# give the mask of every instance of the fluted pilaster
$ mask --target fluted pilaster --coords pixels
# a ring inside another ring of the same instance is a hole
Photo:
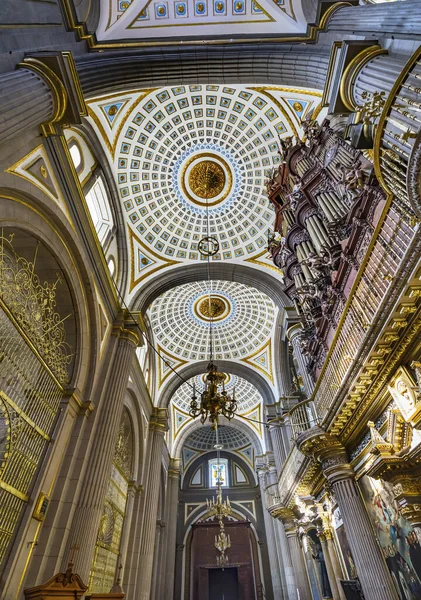
[[[406,61],[393,58],[387,54],[382,54],[375,57],[364,64],[356,76],[353,85],[353,97],[356,104],[362,106],[365,101],[362,95],[366,90],[371,93],[384,91],[387,97],[399,75],[402,71]]]
[[[12,72],[0,75],[0,145],[20,135],[32,127],[36,127],[52,118],[55,108],[52,91],[41,76],[26,68],[22,68]]]
[[[330,529],[327,529],[323,532],[326,540],[327,550],[329,555],[338,589],[340,600],[346,600],[345,594],[339,580],[344,579],[344,575],[341,566],[339,562],[338,556]]]
[[[300,374],[303,380],[305,392],[308,397],[312,395],[314,388],[314,383],[310,375],[307,370],[305,357],[303,355],[301,351],[300,344],[300,336],[302,332],[302,328],[300,324],[296,324],[289,328],[287,334],[288,338],[291,342],[293,347],[293,352],[294,356],[297,361]]]
[[[148,443],[150,451],[147,462],[148,466],[148,473],[145,491],[144,513],[137,568],[136,598],[140,600],[149,600],[150,598],[152,580],[154,552],[156,532],[156,524],[161,476],[161,464],[164,439],[164,435],[168,428],[167,421],[167,413],[166,409],[154,408],[150,423],[150,436]]]
[[[92,436],[95,441],[91,447],[88,464],[84,477],[84,484],[78,502],[69,537],[63,562],[63,569],[67,565],[72,548],[78,550],[74,554],[74,569],[81,577],[83,581],[88,581],[100,520],[102,513],[110,472],[124,401],[124,397],[128,381],[130,367],[135,355],[135,349],[139,342],[139,338],[135,332],[119,324],[114,327],[114,334],[117,338],[117,347],[106,376],[100,402],[98,408],[97,421]]]
[[[286,459],[287,453],[284,443],[281,428],[282,426],[280,420],[276,420],[275,424],[269,425],[269,433],[272,444],[273,452],[275,463],[278,474],[282,472],[281,471]]]
[[[312,596],[309,583],[305,561],[298,534],[296,527],[293,521],[287,519],[284,524],[286,536],[293,566],[296,584],[300,600],[312,600]]]
[[[276,544],[274,530],[274,521],[270,516],[267,510],[265,500],[266,476],[266,471],[263,469],[259,469],[258,472],[259,483],[261,491],[262,505],[264,518],[268,555],[269,560],[274,599],[275,600],[282,600],[283,596],[282,584],[280,575],[281,569]]]
[[[340,597],[338,587],[330,555],[325,535],[320,532],[318,536],[321,543],[322,548],[327,572],[333,600],[340,600]]]
[[[332,490],[341,512],[348,541],[354,559],[364,595],[366,600],[397,600],[398,596],[380,547],[377,541],[365,506],[353,476],[352,468],[349,464],[348,475],[344,474],[339,479],[332,481]]]
[[[168,488],[167,495],[168,499],[167,528],[168,526],[166,564],[164,580],[164,593],[163,597],[167,600],[172,600],[174,596],[175,562],[176,554],[176,537],[178,510],[179,480],[180,480],[180,461],[177,459],[171,459],[168,475]]]
[[[398,35],[401,37],[411,39],[421,39],[421,14],[419,8],[419,2],[416,0],[407,0],[404,2],[399,2],[383,3],[365,6],[343,7],[335,11],[328,21],[327,27],[327,31],[361,34],[368,33],[377,33],[382,36],[393,35]]]

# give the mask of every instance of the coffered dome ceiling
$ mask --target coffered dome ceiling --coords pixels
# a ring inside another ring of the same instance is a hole
[[[279,274],[266,255],[267,231],[272,228],[273,213],[266,196],[265,180],[279,163],[279,136],[301,135],[300,120],[311,110],[319,107],[320,93],[277,87],[251,86],[191,85],[156,89],[104,97],[91,102],[89,109],[92,122],[103,141],[115,171],[122,208],[128,225],[131,262],[129,292],[132,296],[144,281],[154,277],[163,269],[174,269],[179,265],[204,260],[199,251],[199,242],[207,234],[206,203],[209,211],[209,234],[218,238],[219,248],[213,261],[247,262],[253,268],[263,268],[278,278]]]
[[[320,113],[321,94],[317,91],[258,85],[187,85],[134,91],[95,99],[89,103],[89,118],[102,141],[114,171],[122,212],[126,221],[130,272],[125,297],[127,304],[136,308],[137,294],[155,286],[158,276],[171,288],[153,301],[146,312],[159,353],[156,386],[158,398],[175,377],[173,370],[181,371],[190,364],[207,361],[209,357],[209,323],[212,314],[214,337],[214,360],[238,363],[239,370],[251,373],[244,380],[244,386],[255,377],[262,377],[277,398],[273,353],[280,341],[276,337],[276,323],[279,311],[270,298],[257,289],[243,283],[247,278],[245,272],[265,271],[265,277],[274,277],[274,285],[279,283],[280,272],[273,265],[267,254],[267,231],[272,230],[274,214],[266,196],[265,181],[280,163],[280,138],[302,134],[301,121],[309,112]],[[177,285],[178,276],[188,265],[191,273],[198,264],[206,265],[206,258],[200,253],[200,243],[207,234],[216,238],[219,248],[211,260],[215,264],[242,264],[241,281],[203,281],[203,273],[198,281]],[[187,408],[172,404],[176,411],[174,434],[189,420]],[[253,385],[240,400],[248,405],[254,402],[256,391]],[[253,413],[256,423],[260,418],[260,407]]]
[[[220,281],[213,281],[210,286],[206,280],[178,286],[165,293],[155,300],[147,312],[155,338],[162,349],[184,360],[209,360],[209,350],[210,313],[213,318],[213,334],[214,356],[216,360],[228,360],[245,358],[269,341],[275,320],[276,309],[272,300],[263,293],[249,286],[234,282]]]

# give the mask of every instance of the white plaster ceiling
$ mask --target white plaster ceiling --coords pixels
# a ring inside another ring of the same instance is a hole
[[[282,37],[305,34],[307,26],[301,7],[301,0],[101,0],[100,21],[96,34],[99,41],[125,41],[144,45],[152,43],[176,43],[182,40],[190,41],[197,39],[201,40],[226,38],[228,43],[236,38],[252,39],[261,36],[278,39]]]

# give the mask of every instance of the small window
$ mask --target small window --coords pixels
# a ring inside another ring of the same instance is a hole
[[[219,482],[222,487],[229,487],[228,476],[228,463],[227,459],[219,459],[219,463],[217,459],[213,459],[209,461],[209,473],[210,487],[217,487]]]
[[[115,261],[113,257],[110,257],[108,261],[108,266],[111,277],[113,277],[115,273],[116,269]]]
[[[99,241],[104,246],[108,234],[112,229],[114,224],[108,199],[104,184],[100,176],[86,195],[86,200]]]
[[[82,159],[80,151],[76,143],[74,142],[69,145],[69,149],[72,160],[76,169],[78,169],[82,163]]]

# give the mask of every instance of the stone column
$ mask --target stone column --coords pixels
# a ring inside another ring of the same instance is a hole
[[[330,555],[327,544],[326,538],[323,532],[319,532],[318,536],[321,543],[323,553],[330,586],[332,592],[332,596],[333,600],[340,600],[339,590],[334,571]]]
[[[128,547],[132,522],[133,512],[136,496],[139,492],[139,487],[132,480],[129,484],[127,496],[126,507],[124,519],[124,525],[121,538],[120,547],[120,559],[123,569],[121,573],[121,577],[124,578],[124,571],[127,560]]]
[[[393,3],[384,3],[364,6],[344,6],[337,9],[328,20],[326,31],[360,34],[377,33],[381,36],[396,35],[413,40],[420,39],[421,25],[421,16],[418,0],[406,0],[405,2]]]
[[[288,329],[287,334],[288,339],[290,340],[293,347],[293,354],[297,361],[300,373],[303,380],[305,391],[308,397],[312,395],[314,388],[314,383],[310,375],[307,371],[306,361],[301,351],[299,341],[300,343],[300,336],[302,332],[301,324],[296,324]]]
[[[94,442],[90,449],[88,464],[83,478],[84,482],[73,519],[64,557],[61,567],[65,570],[72,552],[71,548],[78,548],[74,554],[74,571],[78,573],[84,582],[88,580],[108,483],[113,455],[117,438],[118,428],[121,418],[130,369],[139,340],[134,323],[127,324],[122,321],[114,325],[113,334],[118,337],[116,349],[105,379],[96,417],[96,422],[92,435]]]
[[[356,566],[364,595],[365,600],[398,600],[397,593],[371,523],[364,503],[355,481],[353,468],[348,462],[345,449],[336,437],[326,432],[321,427],[317,426],[298,436],[296,442],[299,450],[321,462],[323,472],[331,487],[339,507],[343,519],[345,531]]]
[[[271,576],[273,590],[274,600],[281,600],[283,596],[281,579],[280,575],[281,567],[279,563],[273,526],[274,522],[267,510],[265,499],[266,495],[265,491],[266,487],[266,469],[260,467],[257,471],[261,493],[263,514],[264,518],[266,537]]]
[[[275,424],[269,425],[269,433],[272,444],[274,460],[278,474],[280,474],[286,459],[287,453],[285,446],[283,441],[281,420],[277,418],[278,419],[273,419],[274,423]]]
[[[161,474],[161,465],[164,440],[164,435],[168,428],[167,421],[167,409],[154,407],[150,422],[150,434],[148,440],[148,444],[150,452],[147,458],[148,470],[145,490],[144,513],[137,568],[136,599],[143,600],[150,600],[153,569],[154,550],[156,533],[156,524],[158,505]]]
[[[337,552],[335,547],[331,530],[328,528],[324,529],[323,533],[326,540],[327,548],[332,566],[339,593],[340,600],[346,600],[345,594],[339,580],[344,579],[344,575],[339,561]]]
[[[167,491],[168,507],[167,526],[168,530],[167,535],[167,547],[166,566],[164,576],[165,583],[163,599],[167,600],[172,600],[174,596],[175,562],[176,556],[176,535],[178,516],[178,506],[179,484],[181,468],[179,459],[171,459],[168,474],[168,487]]]
[[[285,576],[285,581],[286,591],[285,598],[288,600],[297,600],[297,586],[295,578],[294,567],[293,567],[291,555],[285,530],[284,525],[281,520],[275,519],[274,522],[275,539],[278,545],[278,552],[280,556],[282,556],[283,565]]]
[[[52,91],[43,77],[26,67],[18,70],[0,75],[0,104],[1,108],[0,121],[0,145],[21,135],[24,131],[33,127],[37,127],[42,123],[46,122],[53,118],[55,108]]]
[[[290,517],[283,520],[285,529],[285,532],[291,557],[299,599],[302,600],[312,600],[312,596],[308,578],[306,564],[300,542],[297,529],[293,519]]]

